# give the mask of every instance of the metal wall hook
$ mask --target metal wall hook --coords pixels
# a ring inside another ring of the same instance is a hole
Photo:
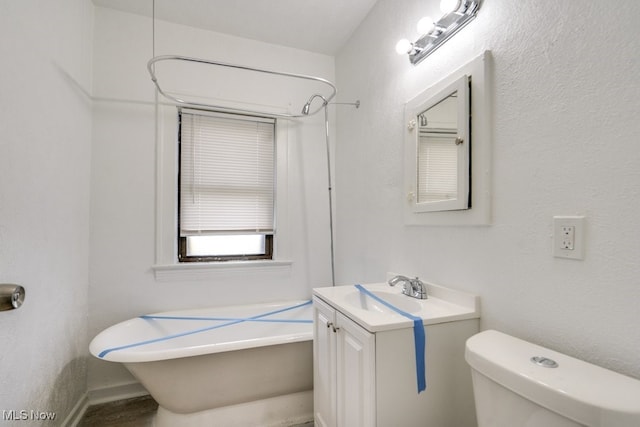
[[[0,311],[10,310],[19,308],[23,304],[25,297],[25,289],[21,286],[13,284],[0,284]]]

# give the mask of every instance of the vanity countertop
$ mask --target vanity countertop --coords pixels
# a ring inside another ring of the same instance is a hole
[[[428,298],[424,300],[413,298],[402,294],[402,286],[391,287],[386,283],[372,283],[361,285],[369,292],[400,310],[413,316],[421,318],[425,326],[441,323],[478,318],[480,317],[479,308],[479,297],[474,295],[433,284],[426,283]],[[413,327],[414,322],[409,318],[397,312],[354,286],[355,285],[317,288],[313,288],[313,295],[335,308],[369,331],[375,332]]]

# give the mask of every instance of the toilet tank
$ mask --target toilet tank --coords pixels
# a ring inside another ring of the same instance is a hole
[[[496,331],[488,330],[475,335],[467,340],[465,354],[466,361],[471,366],[475,400],[479,427],[575,427],[579,426],[598,427],[640,427],[640,381]],[[537,363],[531,360],[537,357]]]

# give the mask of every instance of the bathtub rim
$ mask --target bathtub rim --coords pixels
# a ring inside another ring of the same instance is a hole
[[[217,343],[205,343],[197,345],[167,348],[155,350],[142,350],[138,347],[128,348],[111,351],[102,357],[98,355],[103,351],[114,347],[104,343],[104,337],[116,330],[131,327],[132,322],[137,322],[145,320],[138,316],[115,324],[106,328],[97,334],[91,341],[89,347],[90,353],[99,360],[121,363],[139,363],[181,358],[260,347],[313,340],[313,328],[311,323],[304,327],[303,331],[290,332],[264,337]],[[287,307],[301,305],[306,305],[306,309],[311,312],[311,300],[289,300],[285,301],[228,306],[206,307],[167,311],[152,313],[147,316],[186,316],[192,313],[210,310],[215,314],[215,310],[224,310],[231,311],[235,308],[249,309],[254,308],[260,308],[265,312],[268,308]]]

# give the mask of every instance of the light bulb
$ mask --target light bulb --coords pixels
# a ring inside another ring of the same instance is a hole
[[[396,45],[395,48],[396,52],[401,55],[403,54],[407,54],[413,49],[413,45],[409,40],[405,39],[401,39]]]
[[[424,35],[430,33],[435,28],[435,24],[432,18],[428,16],[425,16],[418,21],[417,26],[417,30],[419,34],[420,35]]]
[[[441,10],[444,14],[448,14],[458,9],[460,5],[460,0],[441,0],[440,4],[440,8]]]

